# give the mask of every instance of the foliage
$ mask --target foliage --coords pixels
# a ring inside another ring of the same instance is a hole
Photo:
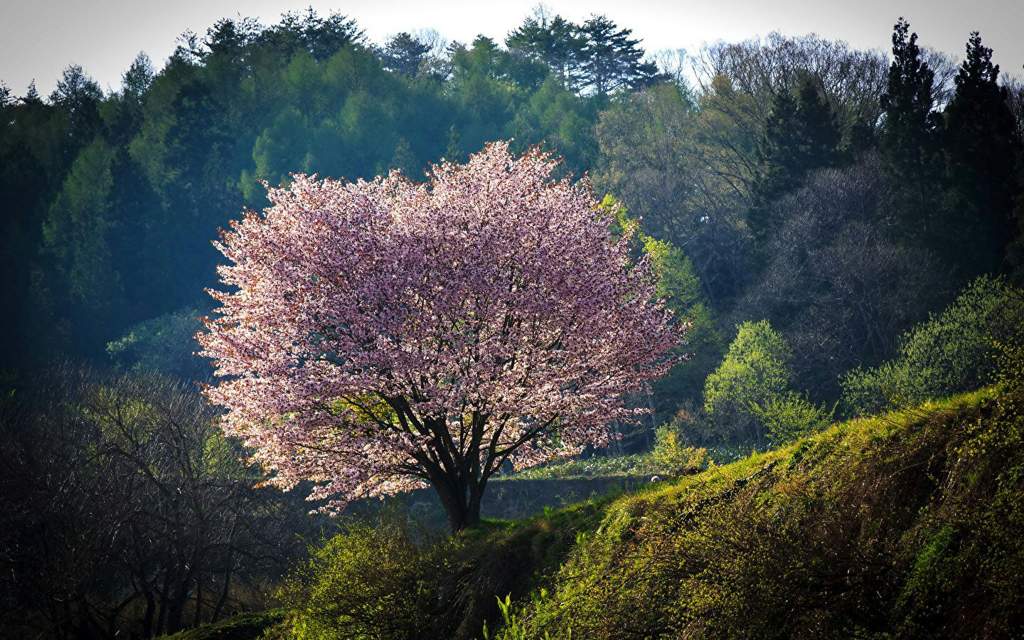
[[[1015,231],[1012,213],[1014,194],[1020,186],[1015,183],[1015,162],[1024,149],[1010,104],[1008,87],[999,84],[1000,67],[991,63],[992,50],[984,46],[978,32],[973,32],[967,42],[965,58],[954,79],[956,90],[943,114],[945,165],[949,189],[945,205],[948,213],[943,221],[944,230],[952,241],[945,247],[962,270],[971,275],[998,270],[1007,245]]]
[[[851,412],[861,414],[908,406],[954,393],[978,388],[992,381],[999,345],[1013,345],[1023,343],[1024,292],[1000,278],[981,277],[970,284],[947,309],[909,331],[902,339],[897,357],[874,368],[853,370],[843,377],[843,402]]]
[[[550,586],[512,605],[510,637],[664,638],[699,636],[768,638],[881,637],[1008,637],[1020,623],[1023,556],[1015,532],[1024,521],[1021,479],[1021,397],[988,391],[889,416],[843,424],[791,446],[617,500],[605,509],[600,528],[580,540]],[[965,618],[979,623],[964,627]]]
[[[869,154],[854,165],[840,169],[822,169],[807,178],[804,187],[775,203],[780,223],[764,248],[765,262],[762,271],[738,304],[739,318],[764,317],[786,336],[793,349],[792,365],[796,388],[806,389],[818,401],[832,402],[839,397],[838,378],[852,367],[877,364],[894,354],[900,335],[950,299],[957,286],[945,263],[917,242],[898,233],[887,204],[893,189],[878,158]]]
[[[580,93],[591,93],[602,99],[620,90],[636,89],[652,84],[662,79],[655,64],[644,60],[644,50],[639,46],[640,41],[631,37],[632,30],[620,27],[606,16],[595,15],[580,25],[574,24],[557,15],[550,17],[541,6],[507,37],[506,43],[511,51],[520,53],[548,66],[565,87]]]
[[[670,314],[655,297],[656,277],[647,261],[631,261],[629,235],[613,239],[610,219],[599,210],[587,185],[549,180],[556,163],[538,151],[514,158],[505,143],[494,143],[462,165],[447,163],[434,167],[429,185],[414,185],[395,173],[372,182],[342,183],[295,176],[291,188],[272,190],[266,215],[251,213],[224,235],[219,247],[233,264],[221,270],[223,283],[233,291],[213,293],[222,306],[200,339],[205,355],[214,359],[220,380],[206,395],[228,409],[224,427],[258,451],[260,461],[276,471],[275,481],[286,487],[306,478],[320,484],[313,495],[342,504],[358,496],[391,494],[428,484],[438,491],[455,531],[476,522],[485,484],[507,459],[520,468],[610,442],[609,421],[630,419],[636,413],[624,400],[671,366],[667,355],[682,333],[670,324]]]
[[[107,344],[107,353],[117,367],[138,373],[147,372],[157,372],[185,379],[203,380],[209,376],[209,370],[205,362],[195,356],[196,344],[193,337],[201,327],[198,309],[184,309],[179,311],[145,321],[136,325],[124,336]]]
[[[762,440],[765,434],[756,408],[763,406],[785,393],[790,384],[792,376],[789,364],[792,354],[783,337],[766,320],[756,322],[746,322],[738,325],[736,335],[719,367],[707,377],[704,390],[704,409],[714,434],[726,440]]]
[[[751,411],[762,424],[768,439],[772,445],[780,445],[825,428],[831,424],[835,411],[828,411],[824,408],[813,404],[803,395],[791,391],[769,398],[761,404],[751,405]]]
[[[402,521],[385,519],[376,525],[354,524],[313,551],[310,560],[290,576],[281,593],[287,612],[281,636],[307,639],[376,638],[387,640],[429,638],[478,639],[483,628],[496,626],[501,618],[497,593],[519,599],[538,587],[557,568],[582,532],[594,528],[601,503],[588,502],[518,523],[490,523],[443,540],[414,536]]]
[[[651,459],[661,468],[663,473],[669,476],[685,475],[703,470],[709,463],[707,450],[686,445],[682,434],[676,426],[669,423],[657,428],[655,445],[651,453]]]
[[[771,214],[778,211],[771,206],[774,201],[799,187],[806,175],[812,170],[836,164],[839,159],[840,130],[830,106],[811,77],[804,77],[800,82],[795,96],[784,90],[776,96],[758,150],[761,170],[753,186],[753,203],[747,217],[751,232],[762,244],[782,222]]]

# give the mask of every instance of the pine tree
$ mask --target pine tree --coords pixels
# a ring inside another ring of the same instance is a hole
[[[905,234],[927,236],[935,233],[935,212],[939,209],[936,193],[942,175],[937,153],[937,136],[939,117],[933,110],[932,92],[935,73],[922,58],[921,51],[917,44],[917,33],[909,33],[909,23],[901,17],[895,25],[892,40],[893,61],[890,67],[886,93],[881,96],[884,119],[879,141],[882,154],[896,187],[889,208]]]
[[[506,38],[506,46],[513,51],[518,51],[530,58],[545,64],[560,77],[565,87],[571,90],[577,90],[583,74],[582,63],[586,39],[581,35],[579,26],[557,15],[550,19],[543,8],[539,8],[533,15],[526,18],[523,23]]]
[[[595,16],[583,24],[580,31],[586,42],[581,52],[582,60],[583,86],[591,89],[599,96],[603,97],[621,88],[637,89],[653,84],[662,79],[654,63],[643,61],[644,51],[639,45],[640,41],[631,37],[632,31],[626,28],[620,28],[612,21],[604,16]]]
[[[999,66],[991,63],[992,50],[984,46],[978,32],[972,32],[966,46],[966,57],[955,76],[956,91],[945,112],[944,145],[947,180],[949,184],[947,207],[950,240],[955,239],[955,255],[967,270],[990,271],[998,267],[1008,243],[1014,232],[1013,208],[1016,185],[1015,167],[1021,144],[1014,116],[1010,108],[1008,88],[999,85]],[[971,251],[964,251],[965,244]]]
[[[788,90],[782,90],[775,96],[773,106],[758,148],[761,172],[754,184],[752,205],[748,214],[748,224],[756,240],[761,245],[782,221],[776,218],[773,203],[784,194],[798,188],[807,173],[815,169],[835,165],[839,159],[840,130],[833,110],[812,79],[806,76],[799,81],[796,97]]]
[[[389,39],[380,55],[383,66],[387,69],[410,77],[417,76],[420,66],[426,55],[430,50],[430,46],[406,32],[401,32]]]

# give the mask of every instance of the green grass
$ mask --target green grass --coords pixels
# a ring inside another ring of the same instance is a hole
[[[281,622],[284,617],[284,611],[279,608],[255,613],[240,614],[216,623],[209,624],[163,637],[164,640],[254,640],[261,637],[265,632]]]

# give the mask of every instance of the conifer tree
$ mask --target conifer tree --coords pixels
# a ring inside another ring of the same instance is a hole
[[[838,161],[841,133],[831,106],[810,77],[805,76],[800,80],[795,96],[786,89],[777,94],[758,149],[762,170],[754,185],[753,202],[748,215],[748,225],[760,245],[781,221],[774,219],[772,203],[783,195],[796,189],[809,171],[834,164]]]
[[[944,147],[947,179],[949,186],[946,208],[949,218],[950,231],[958,246],[955,256],[969,268],[981,272],[997,268],[1014,230],[1012,211],[1016,186],[1015,166],[1021,144],[1014,117],[1008,104],[1009,96],[1007,88],[999,85],[999,66],[992,63],[992,49],[983,46],[979,32],[972,32],[966,46],[966,57],[955,76],[956,91],[945,112]],[[964,240],[969,240],[970,251],[963,251]]]
[[[896,185],[890,207],[898,225],[908,234],[928,236],[935,233],[936,221],[933,213],[939,208],[934,189],[941,175],[937,152],[937,136],[939,117],[933,110],[933,96],[934,72],[924,60],[917,42],[918,35],[909,31],[910,24],[901,17],[894,26],[892,45],[893,60],[890,67],[886,92],[881,97],[884,119],[879,142],[884,159]]]

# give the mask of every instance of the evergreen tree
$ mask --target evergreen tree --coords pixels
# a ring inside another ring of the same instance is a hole
[[[909,33],[909,23],[901,17],[895,25],[892,40],[893,59],[889,71],[886,91],[881,97],[884,119],[879,141],[883,157],[896,186],[890,208],[898,224],[906,235],[927,237],[936,233],[938,204],[936,194],[941,176],[937,153],[937,134],[939,117],[933,110],[933,96],[934,72],[924,60],[917,44],[917,33]]]
[[[949,194],[946,205],[950,237],[957,244],[953,253],[964,269],[979,273],[994,270],[1002,259],[1006,246],[1014,231],[1012,211],[1016,186],[1015,166],[1021,145],[1014,116],[1009,106],[1008,88],[999,85],[999,66],[991,63],[992,50],[984,46],[978,32],[972,32],[966,46],[966,58],[961,65],[955,78],[956,92],[945,111],[944,146]]]
[[[430,46],[406,32],[401,32],[389,39],[380,54],[381,62],[386,69],[412,77],[417,75],[421,64],[430,50]]]
[[[22,99],[23,104],[41,104],[41,99],[37,90],[34,78],[29,84],[25,95]]]
[[[639,45],[639,40],[631,38],[632,30],[619,27],[605,16],[594,16],[582,25],[580,33],[585,40],[581,53],[582,87],[591,90],[601,98],[621,88],[636,89],[653,84],[663,79],[654,62],[643,62],[644,51]]]
[[[579,26],[557,15],[550,19],[543,8],[539,8],[533,15],[526,18],[523,23],[506,38],[506,44],[510,50],[520,52],[532,59],[544,63],[560,77],[565,87],[571,90],[577,90],[583,74],[582,64],[586,39],[581,35]]]
[[[84,145],[90,143],[100,130],[101,120],[99,112],[99,104],[104,95],[98,84],[88,76],[80,65],[71,65],[64,70],[62,77],[57,83],[55,90],[50,94],[50,102],[60,110],[68,120],[68,128],[73,143],[67,148],[70,154],[69,159]]]
[[[775,200],[799,187],[808,172],[815,169],[834,165],[838,160],[841,134],[835,115],[829,103],[809,76],[805,76],[799,82],[795,98],[789,90],[782,90],[776,96],[758,148],[761,171],[754,184],[752,205],[748,214],[748,225],[760,246],[782,222],[773,218],[778,208],[771,206]]]

